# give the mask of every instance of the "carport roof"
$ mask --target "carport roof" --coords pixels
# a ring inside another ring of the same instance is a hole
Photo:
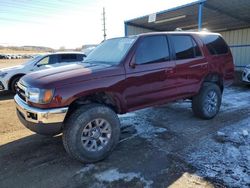
[[[211,31],[222,31],[243,28],[250,27],[250,0],[200,0],[185,5],[170,9],[155,13],[155,14],[148,15],[126,21],[125,20],[125,24],[139,27],[156,31],[172,31],[177,28],[181,28],[184,30],[197,30],[199,23],[198,24],[199,17],[199,9],[200,11],[200,18],[202,28],[205,28]],[[149,18],[153,18],[153,22],[149,22]]]

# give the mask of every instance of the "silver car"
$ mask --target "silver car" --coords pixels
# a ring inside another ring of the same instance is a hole
[[[242,81],[246,83],[249,83],[250,85],[250,65],[247,65],[244,69],[242,75]]]

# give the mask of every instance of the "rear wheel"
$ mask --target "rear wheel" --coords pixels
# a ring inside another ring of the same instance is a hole
[[[70,156],[82,162],[88,163],[93,162],[99,161],[103,159],[109,155],[118,143],[120,135],[120,123],[118,117],[114,111],[107,107],[102,105],[95,104],[91,104],[82,107],[77,110],[66,120],[65,125],[63,131],[63,143],[66,150]]]
[[[192,102],[192,109],[195,115],[203,119],[210,119],[216,116],[220,110],[221,102],[222,97],[220,88],[216,84],[212,83],[204,83],[198,95],[194,96]]]

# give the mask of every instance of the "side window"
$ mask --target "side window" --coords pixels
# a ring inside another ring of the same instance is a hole
[[[50,55],[49,58],[49,64],[53,64],[58,63],[57,55]]]
[[[223,38],[218,35],[201,35],[201,38],[204,44],[205,44],[208,49],[210,53],[210,54],[215,55],[225,54],[228,53],[229,50],[227,45],[223,39]]]
[[[193,46],[195,55],[195,57],[199,57],[203,55],[202,54],[199,47],[197,43],[192,39]]]
[[[47,56],[45,57],[38,62],[37,65],[37,66],[41,66],[48,65],[49,64],[49,60],[50,60],[49,56]]]
[[[172,35],[171,37],[174,47],[176,54],[176,58],[177,60],[193,58],[200,56],[201,56],[201,52],[197,44],[192,38],[191,36],[185,35]]]
[[[136,51],[135,58],[136,64],[142,64],[151,63],[159,61],[165,61],[170,59],[168,44],[166,36],[149,36],[144,38],[143,38],[138,47]]]
[[[78,54],[77,57],[78,62],[79,61],[83,61],[85,57],[86,56],[82,54]]]
[[[77,54],[61,54],[61,62],[72,62],[77,61]]]

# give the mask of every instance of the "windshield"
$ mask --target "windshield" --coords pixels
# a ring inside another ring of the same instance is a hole
[[[85,58],[83,62],[101,62],[109,64],[115,65],[119,64],[125,55],[133,44],[136,38],[137,37],[130,37],[128,38],[116,38],[107,40],[102,43],[98,46]]]
[[[28,65],[34,63],[32,62],[36,62],[40,60],[43,56],[44,55],[39,55],[35,56],[35,57],[30,59],[24,63],[22,64],[24,65]]]

